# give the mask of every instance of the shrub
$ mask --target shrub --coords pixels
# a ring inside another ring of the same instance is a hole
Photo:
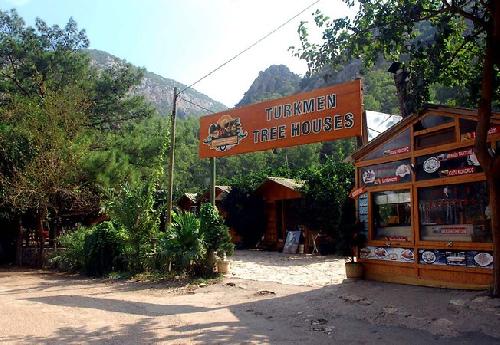
[[[224,252],[228,255],[232,255],[234,251],[234,246],[231,242],[231,238],[228,229],[218,211],[217,208],[210,204],[206,203],[201,206],[200,211],[200,231],[204,238],[204,241],[208,252],[217,252],[219,253]]]
[[[85,274],[92,276],[102,276],[116,270],[121,270],[125,268],[124,251],[126,241],[126,237],[124,231],[118,227],[117,229],[112,222],[105,222],[96,226],[85,236],[84,247],[85,260],[84,263]]]
[[[129,268],[133,272],[140,272],[148,268],[150,259],[153,253],[153,245],[159,231],[159,212],[155,209],[154,190],[154,182],[149,181],[136,186],[125,185],[113,199],[109,206],[113,220],[122,226],[127,234],[127,245],[126,252]]]
[[[206,251],[204,245],[202,236],[200,232],[200,221],[193,213],[187,212],[182,212],[173,215],[173,221],[172,225],[165,233],[161,235],[158,244],[158,255],[164,266],[172,262],[173,269],[180,272],[190,270],[193,265],[199,264],[200,260],[204,257]]]
[[[92,232],[92,228],[80,227],[73,231],[66,233],[58,238],[58,242],[61,248],[57,250],[50,260],[50,263],[56,267],[64,271],[76,272],[82,270],[85,264],[85,250],[84,252],[85,239],[88,234]]]

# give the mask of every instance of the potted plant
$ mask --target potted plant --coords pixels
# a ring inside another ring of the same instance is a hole
[[[358,223],[354,224],[348,224],[341,226],[337,243],[337,253],[345,257],[346,258],[345,267],[347,278],[358,279],[363,278],[363,267],[361,263],[356,261],[355,256],[357,249],[365,244],[366,239],[365,235],[361,233],[362,227],[362,223]]]

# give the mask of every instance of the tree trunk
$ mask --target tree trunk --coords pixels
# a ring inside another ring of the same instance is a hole
[[[492,295],[495,297],[500,297],[500,230],[499,232],[500,226],[500,197],[500,179],[493,177],[488,180],[489,192],[491,215],[491,221],[493,238],[494,252],[494,283],[492,289]]]
[[[37,214],[36,221],[38,245],[39,245],[38,256],[38,260],[37,266],[42,267],[43,265],[44,244],[43,229],[43,222],[45,218],[46,214],[46,211],[43,211],[39,210]]]
[[[474,151],[486,175],[489,191],[489,196],[490,200],[489,205],[491,212],[491,221],[494,250],[494,279],[492,289],[493,296],[500,297],[500,246],[499,201],[498,197],[500,181],[500,156],[493,157],[489,152],[490,146],[487,141],[488,131],[491,125],[492,102],[494,91],[494,65],[497,60],[498,53],[495,48],[500,38],[500,12],[496,6],[495,2],[492,2],[493,8],[493,18],[487,31],[486,38],[486,46],[483,64],[481,91],[481,97],[479,103]]]
[[[23,262],[22,258],[23,252],[22,254],[23,246],[23,235],[21,218],[18,219],[17,229],[17,233],[16,252],[16,265],[21,267]]]

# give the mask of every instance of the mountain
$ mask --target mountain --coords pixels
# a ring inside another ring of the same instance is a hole
[[[269,99],[273,99],[287,96],[297,93],[310,91],[314,89],[350,81],[362,76],[364,87],[364,99],[370,138],[374,137],[399,121],[401,117],[397,115],[387,115],[398,113],[396,93],[392,75],[387,72],[388,64],[382,60],[371,69],[364,71],[363,76],[361,61],[355,60],[344,66],[337,72],[328,67],[315,74],[302,78],[289,70],[287,66],[281,65],[270,65],[265,71],[261,71],[237,106],[242,106]]]
[[[301,77],[291,72],[287,66],[283,65],[272,65],[264,71],[261,71],[241,100],[236,106],[238,107],[262,101],[268,99],[277,98],[295,93],[299,88],[301,80]]]
[[[142,83],[131,92],[142,95],[154,105],[160,114],[171,114],[172,106],[173,89],[176,85],[181,90],[187,86],[172,79],[166,78],[151,72],[145,71]],[[189,88],[182,93],[182,97],[177,100],[177,114],[181,119],[191,115],[199,116],[211,113],[189,102],[194,103],[212,111],[217,112],[227,109],[225,105],[212,99],[209,97],[193,89]],[[88,49],[87,52],[90,56],[94,65],[98,68],[103,69],[118,64],[123,64],[125,61],[109,53],[99,50]]]

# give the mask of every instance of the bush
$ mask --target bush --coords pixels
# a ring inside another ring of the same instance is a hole
[[[84,247],[85,260],[84,263],[84,269],[86,274],[92,276],[102,276],[116,270],[122,270],[126,267],[124,257],[124,253],[126,238],[123,229],[116,228],[112,222],[105,222],[96,226],[85,236]]]
[[[161,235],[158,244],[158,255],[164,267],[170,263],[173,265],[173,269],[179,272],[189,271],[193,265],[197,265],[204,256],[206,251],[204,245],[202,236],[200,232],[200,221],[193,213],[187,212],[182,212],[173,216],[173,221],[172,225],[165,233]]]
[[[153,245],[159,233],[159,211],[155,209],[154,191],[154,181],[149,181],[136,186],[125,185],[113,199],[109,206],[111,215],[114,221],[121,225],[127,234],[127,243],[126,252],[129,269],[133,272],[141,272],[150,267],[150,261],[153,254]]]
[[[126,238],[124,231],[120,228],[116,228],[112,222],[105,222],[98,225],[88,228],[81,227],[71,232],[65,234],[59,237],[58,241],[61,247],[50,260],[51,264],[64,271],[76,272],[81,271],[91,276],[102,276],[114,270],[122,270],[126,268],[126,264],[124,258],[124,253]]]
[[[88,234],[92,232],[92,228],[79,227],[75,231],[69,232],[59,237],[58,241],[61,248],[57,250],[50,260],[50,263],[56,267],[64,271],[75,272],[82,270],[85,265],[85,250],[84,252],[85,239]]]
[[[228,228],[225,224],[216,207],[207,203],[201,206],[200,211],[200,231],[203,237],[208,252],[216,252],[220,254],[224,252],[228,255],[232,255],[234,251],[234,246],[231,242],[231,239]]]

